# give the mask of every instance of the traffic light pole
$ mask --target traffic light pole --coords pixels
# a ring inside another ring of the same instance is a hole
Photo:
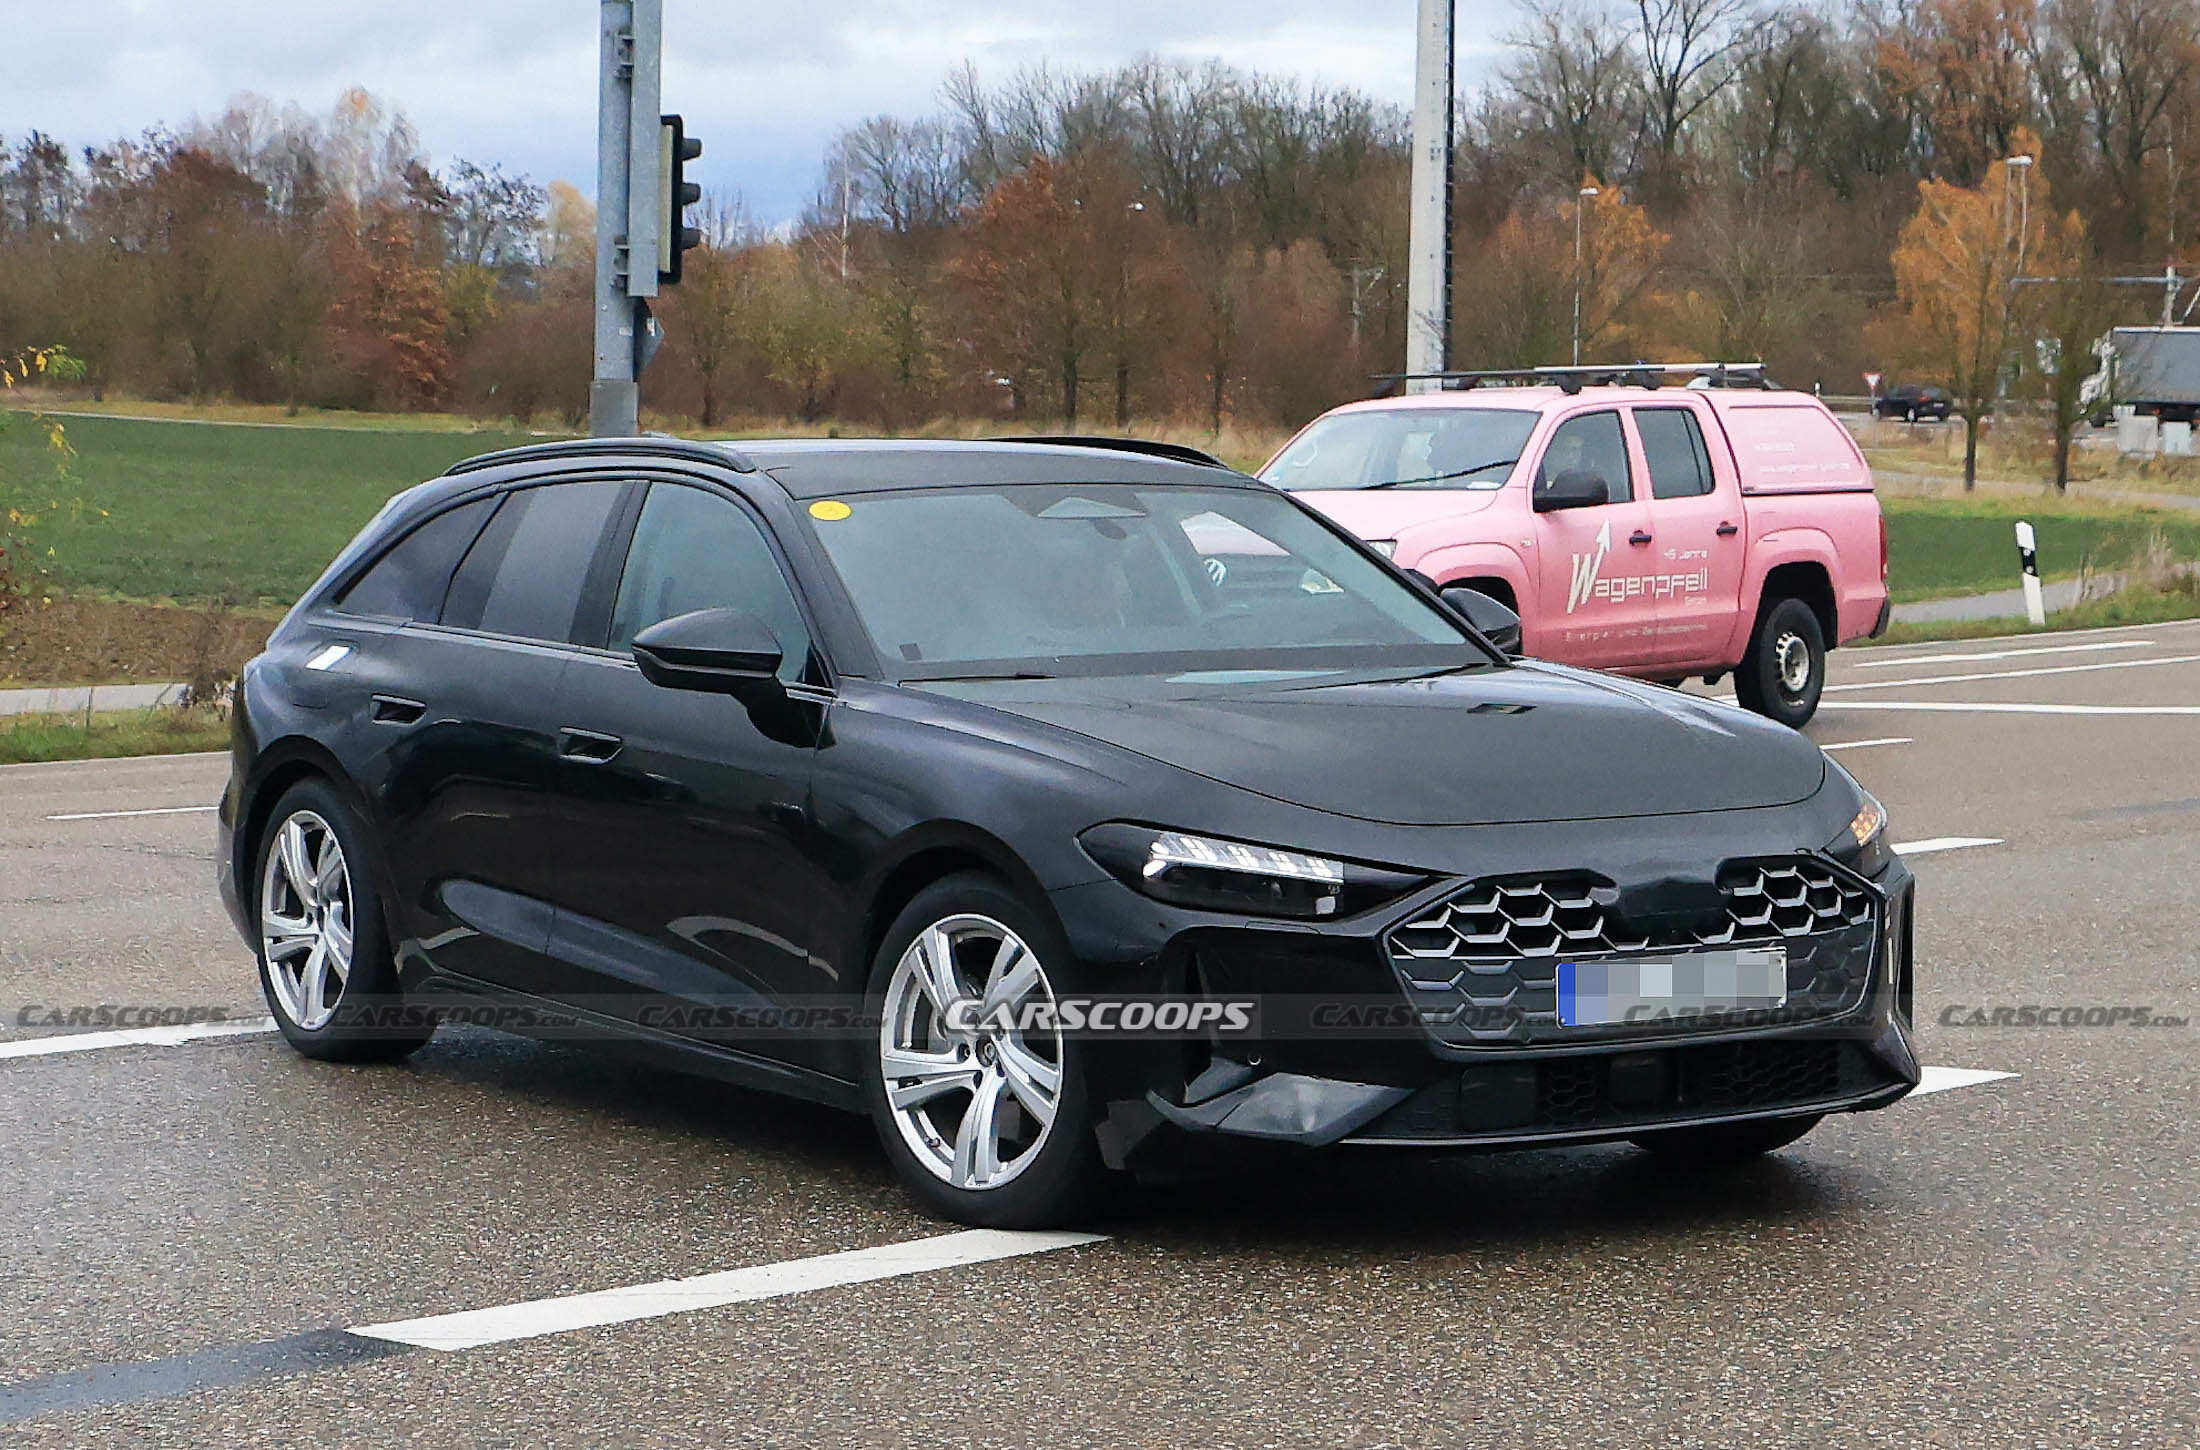
[[[1438,373],[1448,367],[1454,116],[1454,0],[1420,0],[1418,11],[1415,100],[1412,118],[1406,338],[1406,374]],[[1408,392],[1428,391],[1439,385],[1424,377],[1407,381]]]
[[[610,438],[639,435],[638,376],[656,337],[647,299],[657,294],[659,237],[664,204],[659,191],[662,0],[600,0],[599,149],[596,224],[594,364],[590,395],[591,434]]]

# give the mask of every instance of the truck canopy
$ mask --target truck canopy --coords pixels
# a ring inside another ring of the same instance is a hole
[[[1745,495],[1840,491],[1869,491],[1873,485],[1867,465],[1846,427],[1810,396],[1794,393],[1754,393],[1717,391],[1706,394],[1724,427],[1734,452]]]

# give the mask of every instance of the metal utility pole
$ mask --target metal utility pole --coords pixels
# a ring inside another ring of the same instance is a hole
[[[665,200],[660,196],[662,0],[600,0],[599,167],[597,195],[594,361],[590,398],[591,433],[596,436],[623,437],[640,433],[638,375],[654,351],[657,334],[647,300],[658,292],[659,233],[664,224]]]
[[[1417,63],[1412,131],[1406,372],[1413,375],[1440,372],[1448,366],[1454,115],[1454,0],[1419,0]],[[1433,379],[1407,382],[1407,391],[1433,391],[1438,385]]]

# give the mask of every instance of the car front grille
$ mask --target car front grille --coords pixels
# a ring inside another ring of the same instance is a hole
[[[1440,1038],[1462,1044],[1634,1037],[1692,1030],[1687,1022],[1571,1028],[1557,1022],[1557,969],[1560,962],[1755,946],[1781,946],[1788,954],[1788,1021],[1837,1015],[1858,1005],[1868,985],[1876,927],[1876,896],[1817,857],[1794,856],[1728,863],[1717,879],[1721,910],[1678,924],[1629,922],[1618,909],[1622,894],[1612,882],[1583,872],[1480,879],[1387,933],[1386,949],[1401,985],[1429,1029]]]

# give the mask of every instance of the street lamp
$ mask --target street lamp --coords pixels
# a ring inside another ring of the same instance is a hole
[[[2029,175],[2036,159],[2031,154],[2018,154],[2008,158],[2006,165],[2018,173],[2020,206],[2018,219],[2016,270],[2021,276],[2023,269],[2028,227],[2028,207]]]
[[[2005,166],[2018,177],[2019,203],[2014,268],[2004,288],[2002,315],[2003,355],[1997,359],[1994,387],[1997,406],[2003,397],[2003,386],[2009,371],[2007,356],[2014,290],[2023,275],[2028,227],[2028,205],[2029,177],[2035,158],[2029,154],[2017,154],[2006,158]],[[2007,217],[2005,188],[2003,217]]]
[[[1599,187],[1583,185],[1577,194],[1573,312],[1572,323],[1572,364],[1579,366],[1581,353],[1581,313],[1583,270],[1583,216],[1586,202],[1600,195]]]

